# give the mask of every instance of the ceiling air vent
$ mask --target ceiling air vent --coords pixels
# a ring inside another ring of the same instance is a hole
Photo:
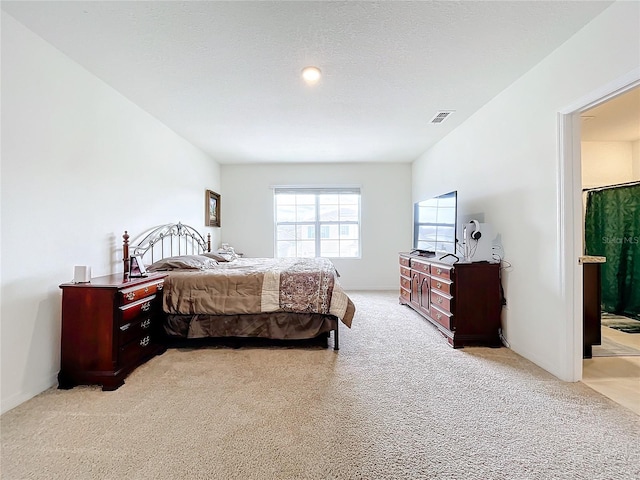
[[[430,120],[430,123],[435,124],[439,124],[443,122],[446,118],[454,112],[453,110],[441,110],[443,111],[438,111],[434,117]]]

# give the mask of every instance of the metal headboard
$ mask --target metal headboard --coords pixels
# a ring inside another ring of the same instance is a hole
[[[126,230],[123,236],[123,253],[124,271],[128,273],[130,255],[141,256],[145,262],[150,264],[157,260],[178,255],[192,255],[211,251],[211,235],[207,234],[206,240],[199,232],[192,227],[179,222],[162,225],[152,229],[133,245],[129,245],[129,236]]]

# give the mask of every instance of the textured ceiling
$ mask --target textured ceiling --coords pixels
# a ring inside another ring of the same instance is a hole
[[[217,2],[211,1],[173,2],[22,2],[2,1],[2,9],[222,164],[240,162],[411,162],[589,22],[612,2],[551,1],[335,2]],[[317,86],[309,87],[299,78],[302,66],[317,65],[324,74]],[[444,123],[437,125],[428,123],[438,110],[455,110]]]

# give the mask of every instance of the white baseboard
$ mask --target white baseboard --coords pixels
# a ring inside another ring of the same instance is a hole
[[[54,386],[57,385],[57,373],[43,379],[35,385],[34,385],[32,390],[24,392],[19,392],[1,400],[0,413],[3,414],[36,396]]]

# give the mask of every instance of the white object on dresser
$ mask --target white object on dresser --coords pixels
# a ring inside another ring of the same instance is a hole
[[[482,223],[472,220],[463,226],[463,241],[462,245],[463,253],[463,257],[462,262],[467,263],[485,261],[494,262],[497,260],[493,256],[493,246],[494,234],[491,225],[487,223]]]
[[[89,283],[91,280],[91,266],[74,266],[74,276],[73,283]]]

